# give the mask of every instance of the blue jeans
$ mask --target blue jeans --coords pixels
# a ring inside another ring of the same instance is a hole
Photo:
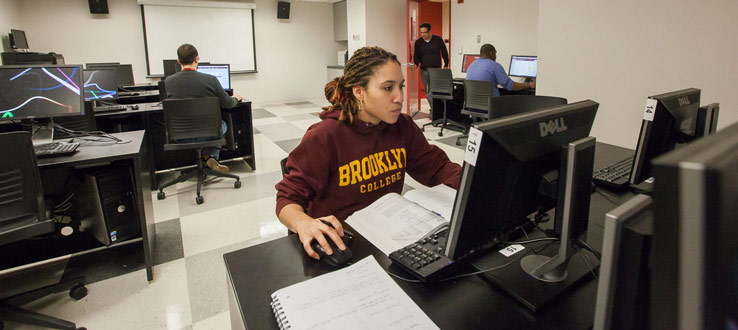
[[[206,147],[208,148],[203,148],[202,157],[207,158],[211,157],[219,161],[220,147]],[[206,137],[204,138],[195,138],[179,139],[175,139],[174,143],[182,143],[201,142],[215,140],[218,138],[210,137]],[[221,121],[221,133],[224,134],[227,132],[227,125],[225,121]]]

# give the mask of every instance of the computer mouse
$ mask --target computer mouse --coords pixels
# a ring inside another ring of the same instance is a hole
[[[326,237],[327,240],[334,254],[328,255],[326,252],[318,242],[315,238],[311,243],[312,248],[319,256],[322,261],[327,263],[332,266],[337,267],[343,267],[348,265],[351,260],[353,255],[349,248],[353,235],[350,231],[344,230],[344,235],[342,239],[346,248],[345,250],[340,250],[332,239]],[[329,222],[323,221],[323,222],[332,227]]]
[[[346,250],[340,250],[332,240],[328,239],[329,244],[333,252],[331,255],[328,255],[319,243],[315,240],[311,241],[311,246],[315,252],[319,255],[321,261],[325,262],[330,265],[336,267],[343,267],[348,265],[351,260],[353,256],[350,250],[347,245]],[[346,244],[346,240],[344,238],[344,244]]]
[[[139,105],[133,105],[129,108],[133,110],[137,110],[139,109]]]

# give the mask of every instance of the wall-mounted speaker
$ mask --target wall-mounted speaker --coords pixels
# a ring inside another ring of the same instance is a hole
[[[280,19],[289,19],[290,11],[290,3],[285,1],[278,1],[278,8],[277,17]]]
[[[92,14],[109,14],[108,4],[107,0],[88,0],[89,4],[90,12]]]

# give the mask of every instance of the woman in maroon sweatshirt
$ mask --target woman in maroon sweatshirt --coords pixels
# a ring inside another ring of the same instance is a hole
[[[419,128],[408,115],[402,113],[404,78],[396,56],[378,47],[365,47],[356,51],[345,66],[343,76],[328,83],[334,88],[331,104],[320,116],[321,122],[313,125],[307,130],[300,144],[289,154],[286,166],[289,172],[277,185],[277,214],[281,222],[291,230],[297,233],[307,254],[316,259],[318,255],[309,245],[315,238],[328,254],[332,253],[324,235],[333,240],[342,251],[346,247],[340,238],[343,234],[341,222],[354,212],[367,206],[385,194],[392,192],[401,193],[406,172],[421,184],[429,186],[445,184],[456,189],[459,183],[461,168],[458,164],[452,163],[440,148],[429,144]],[[328,221],[334,228],[324,224],[320,220]]]

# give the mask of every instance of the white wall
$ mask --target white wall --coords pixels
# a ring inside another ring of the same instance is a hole
[[[444,1],[443,3],[442,1],[442,33],[441,37],[445,40],[449,39],[450,37],[449,31],[450,17],[449,11],[450,9],[449,3],[448,1]],[[449,47],[448,43],[446,46]]]
[[[462,77],[466,76],[461,71],[462,54],[478,54],[482,44],[489,43],[494,45],[497,50],[497,60],[507,71],[511,55],[538,55],[538,0],[519,0],[515,1],[503,0],[475,0],[460,4],[456,1],[451,1],[451,50],[451,68],[455,77]],[[481,42],[477,43],[477,35],[481,35]]]
[[[322,97],[327,65],[334,65],[337,51],[343,47],[333,40],[333,22],[332,3],[292,2],[289,21],[277,19],[277,2],[272,0],[257,0],[254,14],[257,52],[256,56],[258,73],[232,75],[232,85],[237,93],[255,102],[264,102]],[[133,64],[135,82],[147,82],[140,8],[134,0],[108,0],[110,11],[109,15],[91,15],[86,1],[74,0],[18,0],[19,23],[26,31],[32,51],[45,52],[52,51],[63,54],[67,63],[78,63],[115,61]],[[228,51],[228,45],[223,45],[223,51]],[[181,22],[186,25],[186,17]]]
[[[290,20],[277,19],[277,0],[256,0],[255,19],[257,74],[232,75],[232,82],[235,92],[253,101],[260,102],[298,100],[308,98],[324,98],[324,87],[327,82],[327,66],[336,64],[338,51],[346,48],[334,40],[333,31],[333,3],[322,3],[298,1],[291,2]]]
[[[24,0],[19,2],[20,19],[25,28],[31,51],[38,52],[54,52],[63,54],[67,64],[83,64],[89,62],[114,62],[129,63],[133,65],[135,82],[146,82],[145,62],[142,27],[139,7],[134,0],[108,0],[110,15],[90,14],[88,2],[76,0]]]
[[[738,55],[738,45],[735,34],[738,29],[738,2],[717,0],[694,1],[654,0],[649,1],[631,0],[609,1],[573,0],[541,1],[538,33],[539,77],[537,81],[537,94],[563,96],[572,101],[590,98],[600,103],[592,134],[600,141],[631,148],[635,147],[647,96],[689,87],[701,88],[702,104],[718,101],[721,105],[719,128],[738,121],[738,92],[738,66],[734,63]]]
[[[347,0],[347,22],[348,44],[348,57],[350,58],[353,53],[358,49],[367,45],[366,42],[366,0]]]
[[[407,36],[406,25],[407,27],[406,4],[404,1],[391,0],[371,0],[371,6],[366,6],[366,31],[367,35],[366,42],[366,46],[379,46],[396,55],[401,63],[408,63],[407,58],[406,40]]]
[[[0,0],[0,40],[2,40],[2,45],[0,48],[4,51],[10,51],[10,47],[8,39],[8,34],[11,28],[18,29],[23,29],[23,25],[20,25],[20,20],[17,18],[19,13],[18,8],[18,0]]]

